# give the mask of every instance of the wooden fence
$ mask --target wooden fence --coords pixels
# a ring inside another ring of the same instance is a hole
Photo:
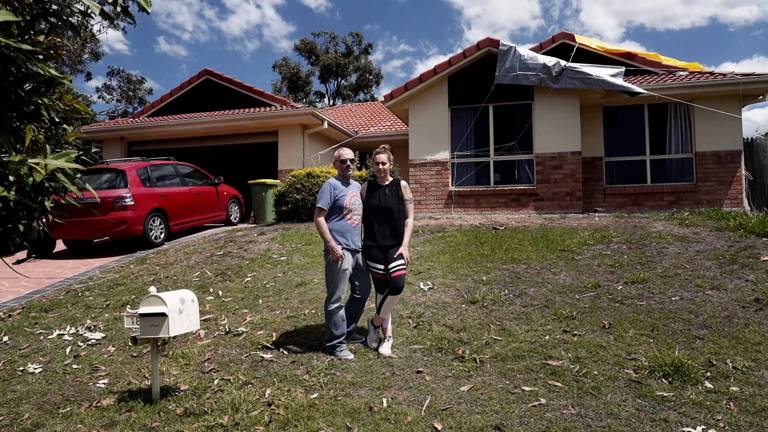
[[[747,198],[751,209],[757,211],[766,211],[768,208],[768,137],[744,138],[744,158],[746,174]]]

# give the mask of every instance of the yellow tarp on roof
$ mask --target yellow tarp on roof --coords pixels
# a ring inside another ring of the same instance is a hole
[[[706,70],[699,62],[686,62],[673,58],[662,55],[658,53],[627,49],[588,37],[574,34],[574,36],[578,44],[588,46],[592,48],[603,52],[615,54],[624,53],[630,53],[644,57],[650,60],[656,61],[666,65],[686,69],[692,71],[702,71]]]

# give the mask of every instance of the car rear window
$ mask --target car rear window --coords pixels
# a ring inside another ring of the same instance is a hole
[[[89,185],[92,189],[97,190],[124,189],[128,187],[128,183],[126,174],[123,170],[107,168],[99,168],[95,169],[88,169],[78,180],[78,185],[82,191],[86,189],[85,184]]]

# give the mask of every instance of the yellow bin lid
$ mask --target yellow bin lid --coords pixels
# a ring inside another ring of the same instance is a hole
[[[270,185],[274,185],[276,186],[281,184],[281,181],[273,179],[255,179],[257,180],[252,180],[248,181],[248,184],[257,184]]]

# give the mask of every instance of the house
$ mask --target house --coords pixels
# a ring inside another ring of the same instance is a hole
[[[407,154],[407,126],[380,102],[366,102],[322,109],[307,107],[249,85],[211,69],[203,69],[129,117],[87,125],[80,130],[85,137],[101,143],[103,158],[171,156],[200,166],[212,174],[223,176],[227,183],[237,188],[250,201],[248,180],[266,178],[285,178],[292,170],[329,162],[333,151],[324,151],[342,142],[364,153],[369,153],[383,142],[391,143],[396,151]]]
[[[409,181],[414,192],[418,212],[509,211],[571,212],[691,207],[745,208],[742,148],[741,111],[744,106],[765,100],[768,89],[768,75],[709,71],[697,63],[684,62],[657,54],[628,50],[563,31],[532,48],[535,52],[571,62],[625,67],[624,80],[649,92],[633,97],[617,91],[593,89],[566,89],[525,85],[495,84],[496,62],[501,46],[499,39],[485,38],[386,94],[381,102],[354,103],[320,109],[302,106],[206,68],[128,118],[97,123],[81,129],[86,137],[102,142],[104,158],[135,156],[173,156],[199,165],[246,192],[248,179],[284,177],[292,170],[328,162],[334,146],[345,145],[365,155],[382,143],[392,144],[401,175]]]

